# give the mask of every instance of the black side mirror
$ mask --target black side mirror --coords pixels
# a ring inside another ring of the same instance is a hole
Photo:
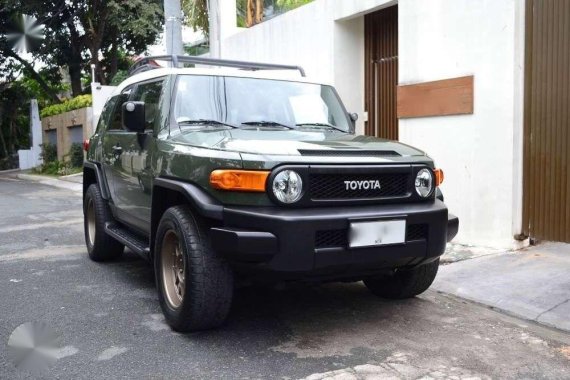
[[[144,132],[146,123],[145,114],[145,103],[140,101],[131,101],[123,103],[122,108],[122,120],[123,126],[128,131],[140,133]]]
[[[352,121],[355,122],[358,120],[358,114],[356,113],[350,113],[349,116]]]

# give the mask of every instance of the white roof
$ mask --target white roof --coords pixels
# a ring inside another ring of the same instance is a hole
[[[322,84],[329,84],[318,81],[303,76],[296,70],[259,70],[255,71],[247,70],[243,70],[232,68],[199,68],[159,68],[146,71],[136,74],[128,78],[117,87],[115,94],[122,92],[125,87],[140,82],[145,81],[164,76],[176,74],[179,75],[200,75],[221,76],[242,77],[247,78],[266,79],[290,81],[303,83]]]

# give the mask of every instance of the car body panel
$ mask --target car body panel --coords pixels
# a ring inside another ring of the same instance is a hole
[[[422,165],[434,169],[433,160],[423,151],[399,142],[325,128],[311,127],[300,127],[292,130],[283,128],[253,127],[234,128],[215,126],[205,126],[197,128],[179,128],[171,119],[172,94],[176,89],[176,74],[191,72],[161,69],[156,72],[137,74],[121,85],[117,93],[129,88],[136,88],[137,83],[165,78],[165,91],[160,102],[160,108],[154,128],[143,133],[123,131],[105,131],[104,124],[91,139],[88,160],[102,164],[102,171],[109,188],[110,198],[109,203],[115,217],[140,233],[151,235],[152,191],[156,177],[166,181],[174,181],[195,186],[215,200],[221,207],[235,210],[252,207],[274,208],[278,212],[283,208],[274,202],[266,192],[246,192],[215,190],[209,183],[210,173],[217,169],[239,169],[271,171],[285,165],[324,166],[383,166]],[[434,197],[425,201],[426,207],[436,201]],[[120,154],[113,150],[118,146],[122,148]],[[402,205],[402,215],[406,214],[406,206]],[[199,70],[190,73],[205,75]],[[345,209],[351,205],[344,204]]]

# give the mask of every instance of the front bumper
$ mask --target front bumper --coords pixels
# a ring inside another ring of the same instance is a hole
[[[458,218],[449,214],[444,203],[437,199],[432,202],[383,205],[300,209],[287,209],[272,207],[225,207],[223,211],[223,226],[212,228],[211,237],[213,248],[222,253],[232,262],[240,267],[276,273],[307,276],[332,274],[349,276],[372,274],[382,269],[413,266],[434,260],[444,252],[446,243],[456,235],[458,228]],[[351,221],[379,220],[384,219],[405,219],[407,227],[406,242],[402,244],[350,249],[347,243],[348,230]]]

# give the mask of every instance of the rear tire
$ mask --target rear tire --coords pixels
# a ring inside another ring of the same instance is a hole
[[[102,197],[99,188],[97,184],[91,184],[86,192],[84,200],[84,228],[85,240],[89,256],[92,260],[97,262],[111,260],[120,256],[124,250],[124,245],[120,243],[106,233],[105,228],[105,224],[113,221],[112,214],[106,202]]]
[[[157,230],[154,261],[159,301],[167,322],[173,330],[181,332],[199,331],[217,327],[225,321],[231,306],[234,284],[232,271],[228,263],[211,248],[207,230],[185,205],[170,207],[162,216]]]
[[[367,279],[363,281],[367,288],[374,294],[380,297],[390,299],[402,299],[411,298],[424,292],[431,286],[437,274],[439,265],[439,258],[437,260],[410,270],[406,270],[398,271],[392,275],[372,278]]]

